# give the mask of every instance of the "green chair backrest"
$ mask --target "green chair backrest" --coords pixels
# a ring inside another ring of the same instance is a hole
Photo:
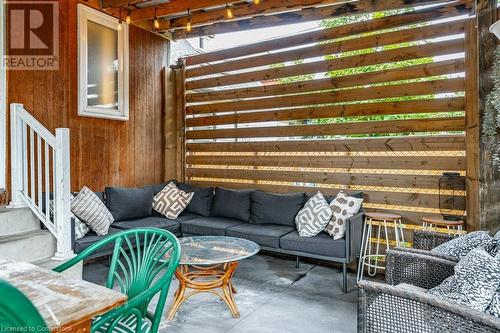
[[[0,332],[49,332],[49,331],[45,322],[36,308],[26,296],[14,287],[4,280],[0,280]]]
[[[61,272],[81,261],[100,249],[112,243],[114,247],[109,269],[106,286],[112,289],[116,282],[122,293],[128,294],[128,302],[119,308],[112,310],[99,319],[99,325],[106,321],[116,317],[119,311],[127,311],[132,310],[139,313],[141,317],[149,317],[147,312],[148,306],[153,296],[160,293],[155,313],[151,320],[152,324],[151,331],[156,332],[160,322],[171,280],[180,260],[180,246],[176,237],[170,232],[156,228],[137,228],[111,235],[94,244],[72,259],[53,269],[57,272]]]

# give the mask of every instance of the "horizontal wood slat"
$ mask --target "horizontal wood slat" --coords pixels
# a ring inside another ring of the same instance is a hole
[[[470,12],[472,8],[472,1],[468,0],[461,1],[450,1],[447,5],[425,9],[413,12],[384,17],[365,22],[365,26],[357,24],[352,24],[320,31],[300,34],[238,47],[225,49],[218,51],[191,56],[186,58],[187,66],[195,65],[210,62],[239,57],[290,47],[307,43],[313,43],[335,38],[340,35],[350,35],[366,31],[371,31],[380,29],[386,27],[392,27],[411,22],[439,19],[440,18],[458,15]],[[394,9],[407,5],[412,6],[415,2],[408,2],[404,0],[399,0],[394,3],[386,1],[376,1],[370,2],[360,1],[355,4],[343,4],[338,6],[344,12],[338,13],[343,16],[360,12]],[[330,18],[334,16],[330,14],[325,18]],[[330,10],[335,7],[331,6]]]
[[[245,138],[268,137],[319,136],[342,135],[388,133],[425,132],[462,131],[465,129],[465,117],[450,117],[448,118],[424,119],[360,122],[340,123],[316,125],[282,126],[231,129],[209,130],[196,130],[187,132],[187,139],[206,139],[229,138]]]
[[[190,78],[250,68],[299,60],[317,57],[370,48],[402,43],[413,42],[451,35],[460,34],[464,32],[464,21],[455,21],[419,27],[398,31],[388,32],[370,36],[351,39],[323,44],[318,44],[303,48],[282,52],[241,59],[233,61],[193,68],[186,71],[187,77]]]
[[[387,82],[413,79],[464,72],[464,59],[448,59],[450,60],[439,61],[393,69],[379,70],[367,73],[341,76],[324,79],[319,79],[290,83],[267,85],[255,87],[221,90],[210,92],[191,93],[187,95],[187,102],[200,102],[246,98],[271,96],[291,94],[342,88]]]
[[[365,201],[374,204],[404,206],[427,207],[437,209],[439,208],[438,194],[414,193],[394,192],[372,191],[363,190],[364,197]],[[282,185],[255,183],[246,183],[222,182],[191,180],[189,183],[196,186],[209,187],[215,187],[217,186],[234,189],[256,189],[276,193],[284,193],[303,192],[312,194],[320,191],[325,195],[336,195],[341,189],[348,193],[357,191],[350,190],[346,190],[342,188],[313,187]],[[464,197],[455,197],[457,200],[464,201]],[[443,196],[444,199],[452,198],[449,196]]]
[[[322,140],[302,140],[280,141],[244,142],[222,142],[200,143],[187,143],[186,147],[188,152],[388,152],[411,151],[465,151],[465,135],[437,135],[431,136],[392,137]]]
[[[214,116],[198,117],[186,119],[186,123],[187,127],[208,126],[231,124],[239,124],[257,122],[299,120],[329,118],[360,116],[402,114],[421,113],[432,113],[458,111],[464,110],[464,97],[456,97],[454,98],[444,98],[437,100],[420,100],[396,102],[351,104],[334,106],[319,106],[289,109],[283,109],[276,111],[270,111],[230,114]]]
[[[327,92],[278,97],[271,97],[241,101],[187,106],[186,111],[187,114],[194,114],[228,112],[248,110],[269,109],[288,107],[305,106],[332,103],[348,102],[377,99],[414,96],[445,93],[459,92],[463,92],[465,88],[465,82],[463,78],[455,78],[453,79],[406,83],[404,84],[352,89]]]
[[[227,169],[193,168],[187,168],[187,177],[234,179],[269,181],[279,181],[309,183],[332,184],[368,186],[408,188],[438,189],[440,176],[428,175],[383,174],[355,173],[312,172],[271,170],[243,170]]]
[[[396,169],[400,170],[404,169],[415,170],[449,170],[458,171],[465,170],[465,156],[448,157],[410,156],[393,156],[389,157],[385,156],[243,156],[221,155],[206,156],[194,155],[188,155],[186,164],[192,165],[244,166],[290,167],[317,168],[343,168],[366,169]]]
[[[250,82],[262,81],[308,74],[318,73],[365,66],[378,64],[398,62],[415,59],[445,55],[463,52],[464,48],[464,43],[463,39],[454,39],[436,43],[430,43],[422,45],[403,47],[386,51],[375,52],[361,55],[348,56],[329,60],[306,63],[291,66],[261,70],[232,75],[228,75],[212,78],[195,80],[186,82],[186,89],[190,90],[204,88],[219,86],[227,86],[241,83]]]

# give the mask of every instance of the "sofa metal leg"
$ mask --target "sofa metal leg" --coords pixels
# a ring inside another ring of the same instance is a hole
[[[343,263],[343,293],[347,293],[347,263]]]
[[[300,261],[299,260],[299,256],[296,256],[296,265],[295,266],[297,270],[299,267]]]

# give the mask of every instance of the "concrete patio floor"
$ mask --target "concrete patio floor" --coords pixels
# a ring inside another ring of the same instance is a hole
[[[235,298],[242,317],[233,319],[225,304],[212,294],[202,294],[194,295],[184,303],[172,321],[162,320],[159,332],[180,333],[196,332],[207,333],[239,332],[278,333],[320,333],[324,332],[333,333],[356,332],[357,292],[355,286],[355,274],[349,274],[349,291],[346,295],[341,292],[342,275],[339,269],[303,262],[295,269],[295,261],[263,254],[241,261],[233,280],[238,293]],[[94,263],[84,266],[83,279],[104,285],[108,268],[102,263]],[[166,312],[172,301],[173,295],[177,287],[177,282],[174,278],[169,294]]]

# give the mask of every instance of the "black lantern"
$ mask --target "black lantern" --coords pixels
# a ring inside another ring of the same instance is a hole
[[[457,221],[462,219],[465,214],[465,197],[459,193],[465,191],[465,177],[461,176],[458,172],[445,172],[439,180],[439,206],[440,212],[444,219],[447,220]]]

